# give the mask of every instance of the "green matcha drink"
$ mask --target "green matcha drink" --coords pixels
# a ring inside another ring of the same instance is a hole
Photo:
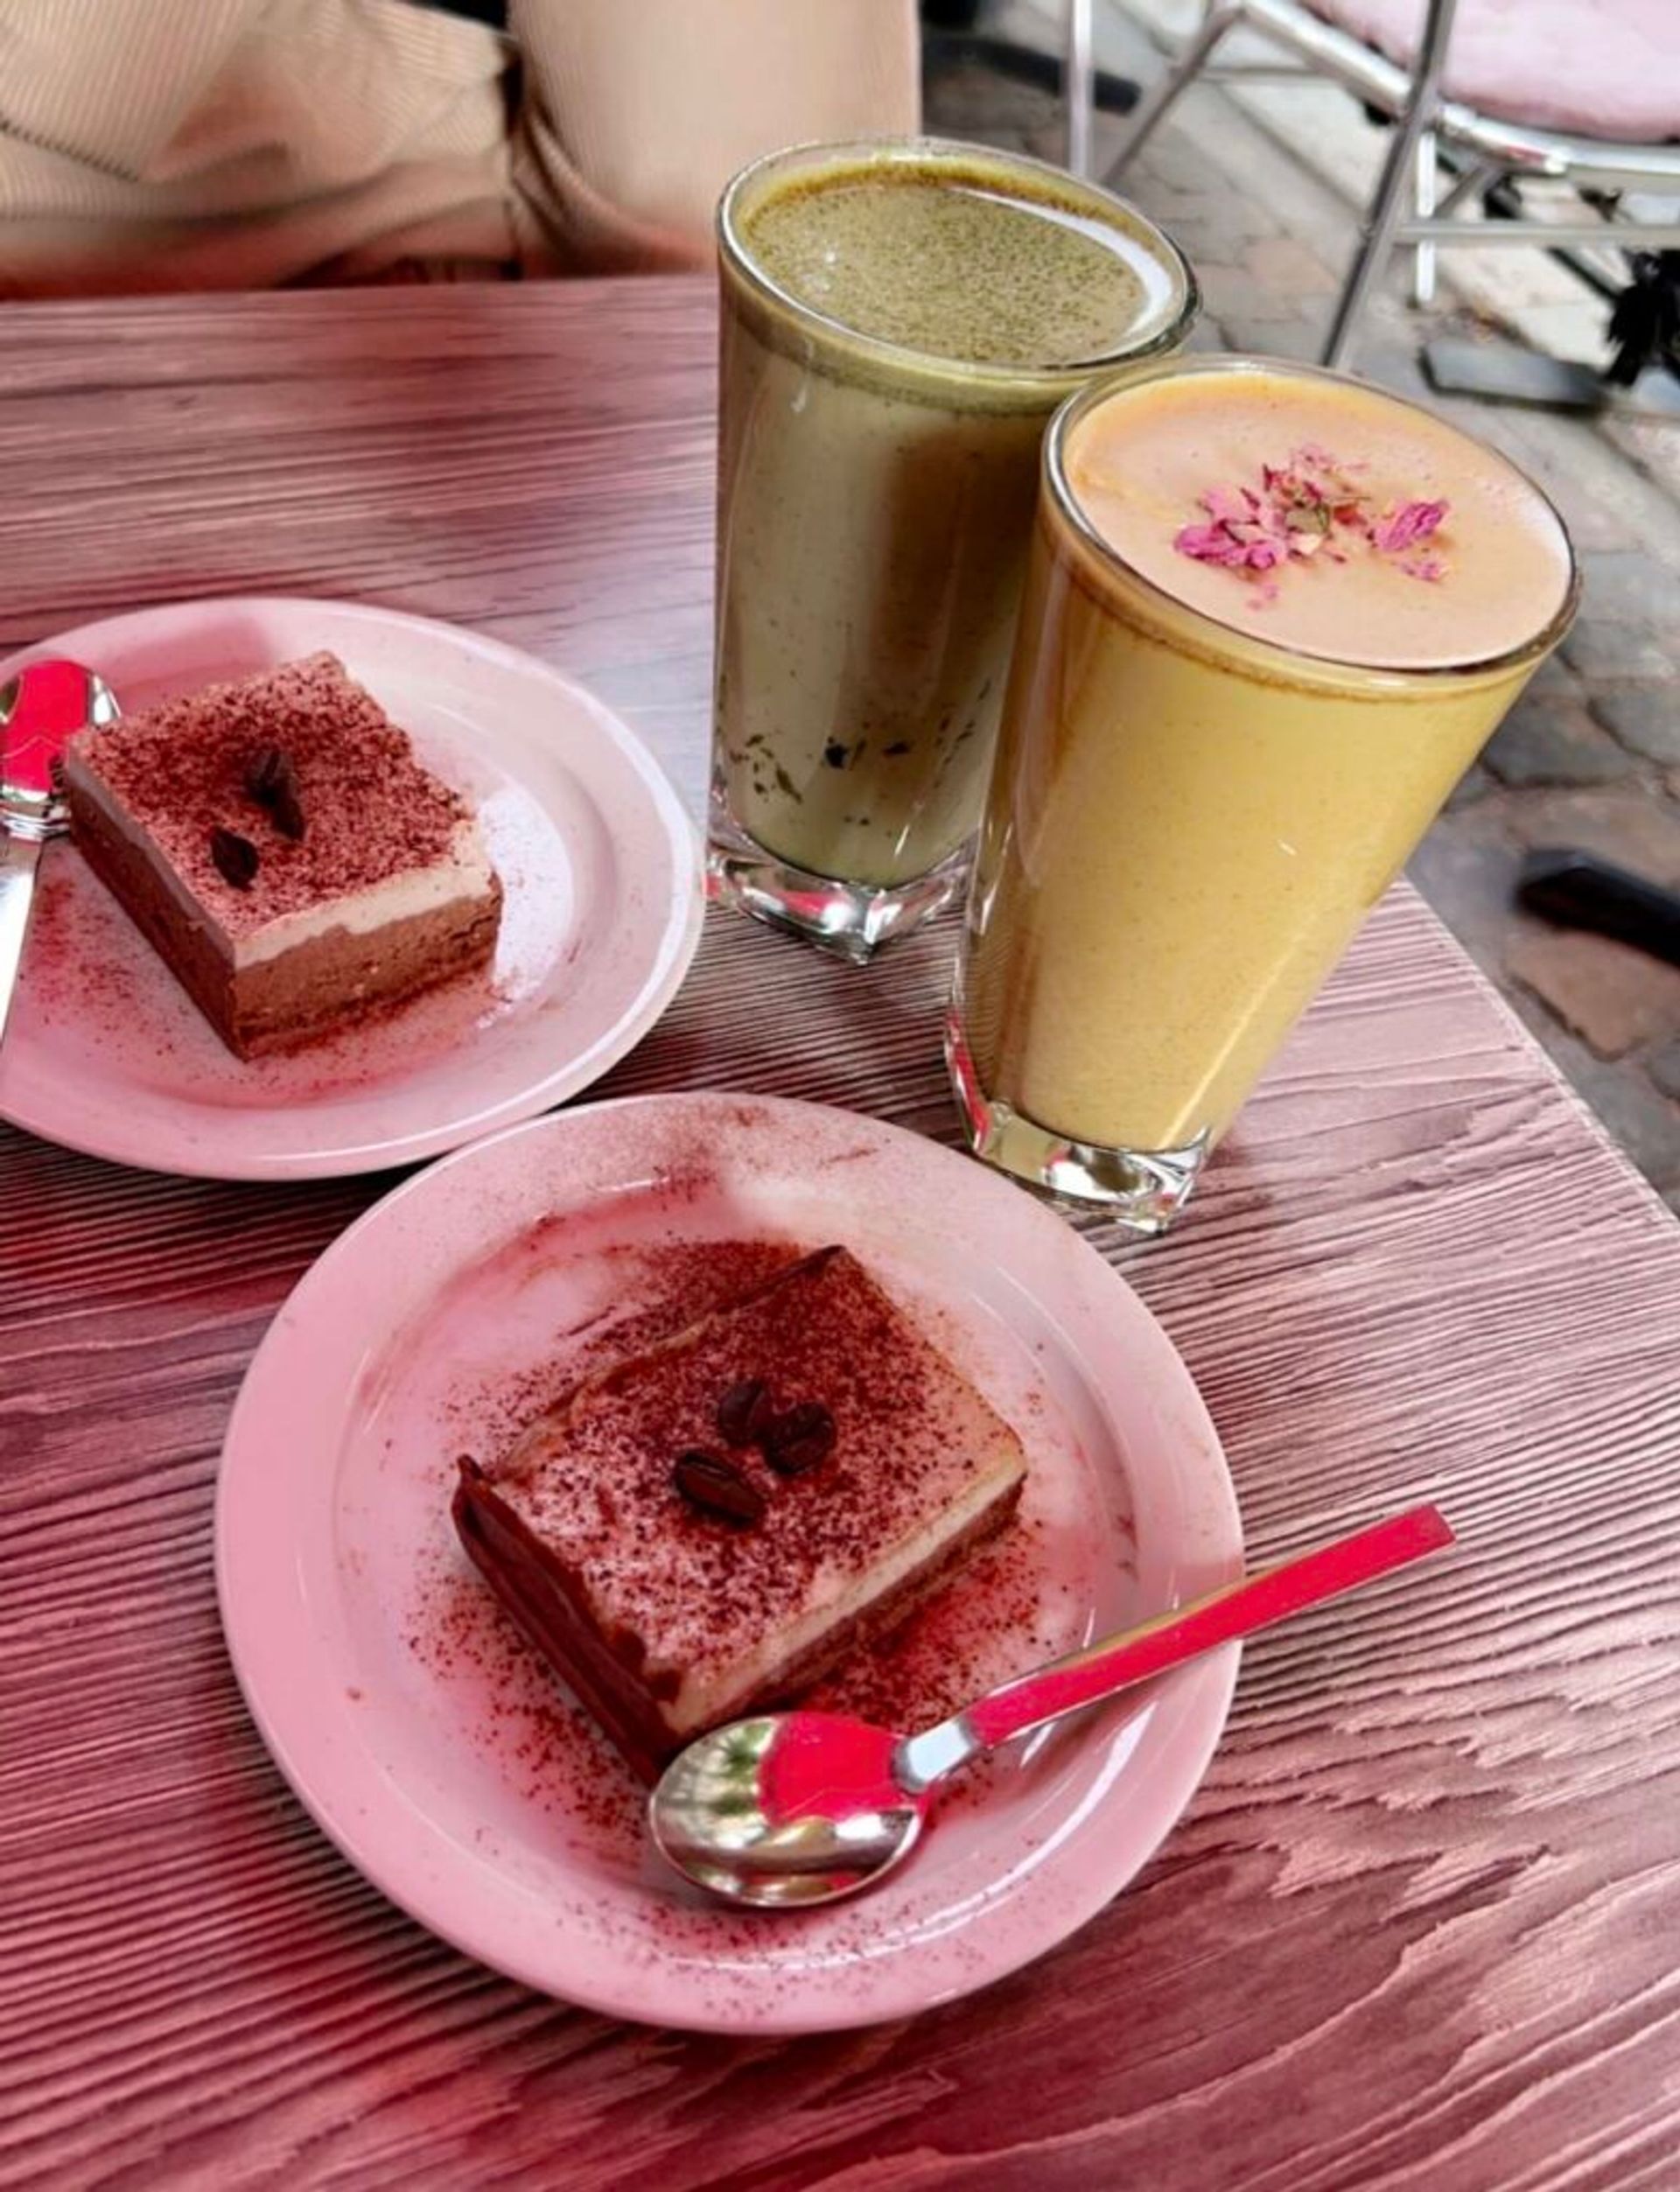
[[[933,142],[800,149],[758,164],[730,186],[720,211],[723,300],[713,871],[738,902],[856,957],[934,911],[956,887],[989,771],[1031,526],[1042,426],[1062,397],[1093,375],[1176,348],[1194,314],[1194,284],[1174,247],[1122,202],[1040,164]]]

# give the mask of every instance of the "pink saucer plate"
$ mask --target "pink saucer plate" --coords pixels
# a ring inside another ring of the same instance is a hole
[[[248,1371],[227,1435],[216,1508],[217,1579],[227,1642],[250,1711],[280,1768],[319,1826],[376,1887],[460,1950],[533,1987],[619,2018],[741,2034],[788,2034],[894,2020],[978,1989],[1043,1954],[1096,1917],[1145,1863],[1194,1792],[1222,1730],[1236,1674],[1234,1646],[1001,1757],[952,1796],[917,1857],[872,1894],[823,1911],[755,1915],[703,1904],[659,1866],[641,1831],[641,1792],[589,1722],[504,1622],[455,1543],[447,1508],[459,1453],[492,1454],[584,1367],[690,1320],[746,1257],[844,1242],[875,1271],[1022,1433],[1032,1469],[1020,1518],[994,1551],[836,1688],[861,1710],[896,1684],[894,1709],[928,1718],[1055,1650],[1206,1593],[1242,1569],[1236,1499],[1214,1428],[1175,1348],[1122,1278],[1072,1227],[995,1172],[892,1124],[802,1103],[704,1092],[589,1104],[482,1139],[399,1186],[328,1248],[279,1312]]]
[[[242,1062],[225,1049],[153,951],[66,841],[43,858],[35,914],[0,1068],[0,1119],[72,1149],[147,1169],[225,1179],[299,1179],[373,1171],[431,1156],[551,1108],[593,1082],[648,1030],[679,987],[697,942],[704,906],[698,838],[658,765],[634,733],[596,699],[540,661],[472,632],[375,607],[309,599],[253,599],[200,601],[142,611],[67,631],[0,663],[0,683],[32,658],[64,655],[100,672],[130,713],[154,701],[331,648],[413,737],[420,757],[472,801],[506,892],[501,934],[489,975],[452,984],[382,1020],[287,1056]]]

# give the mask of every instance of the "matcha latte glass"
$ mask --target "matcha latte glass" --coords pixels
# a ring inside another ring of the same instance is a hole
[[[1038,162],[931,139],[801,147],[764,158],[734,179],[718,209],[722,312],[716,689],[710,866],[721,895],[853,960],[929,916],[959,889],[984,795],[1018,601],[1045,423],[1063,398],[1090,378],[1176,349],[1194,318],[1195,283],[1176,248],[1121,200]]]
[[[1578,585],[1564,526],[1544,494],[1503,458],[1418,407],[1342,376],[1266,361],[1206,357],[1077,396],[1052,423],[1020,624],[946,1043],[970,1145],[1026,1181],[1099,1204],[1139,1232],[1166,1226],[1276,1048],[1512,701],[1569,626]]]

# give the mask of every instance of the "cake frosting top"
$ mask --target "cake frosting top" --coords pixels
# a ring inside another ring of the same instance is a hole
[[[216,684],[75,737],[69,750],[156,844],[195,896],[234,937],[455,857],[472,812],[461,797],[416,761],[409,737],[332,655],[324,651],[248,680]]]
[[[595,1376],[527,1432],[509,1456],[486,1471],[494,1488],[583,1584],[602,1625],[640,1640],[649,1666],[685,1671],[727,1666],[814,1604],[834,1596],[927,1525],[1021,1460],[1016,1435],[853,1257],[838,1248],[806,1258],[686,1331]],[[784,1474],[757,1445],[720,1429],[719,1404],[752,1383],[767,1387],[767,1404],[785,1418],[802,1407],[827,1415],[833,1431]],[[674,1480],[683,1456],[714,1457],[747,1483],[750,1520],[733,1522],[685,1496]]]

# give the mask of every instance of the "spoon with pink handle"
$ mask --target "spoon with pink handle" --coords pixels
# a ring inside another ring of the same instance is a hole
[[[937,1788],[976,1758],[1020,1735],[1086,1709],[1146,1678],[1357,1588],[1452,1543],[1452,1532],[1436,1507],[1423,1504],[1085,1648],[995,1689],[950,1719],[911,1737],[848,1716],[798,1711],[757,1716],[709,1732],[685,1748],[665,1771],[648,1800],[651,1836],[668,1862],[695,1884],[731,1902],[767,1908],[802,1908],[844,1898],[872,1885],[905,1858],[921,1837]]]
[[[70,661],[52,659],[34,662],[0,684],[0,1039],[4,1036],[26,938],[41,848],[68,828],[67,812],[54,774],[66,739],[88,725],[106,725],[121,712],[109,689],[97,675]]]

